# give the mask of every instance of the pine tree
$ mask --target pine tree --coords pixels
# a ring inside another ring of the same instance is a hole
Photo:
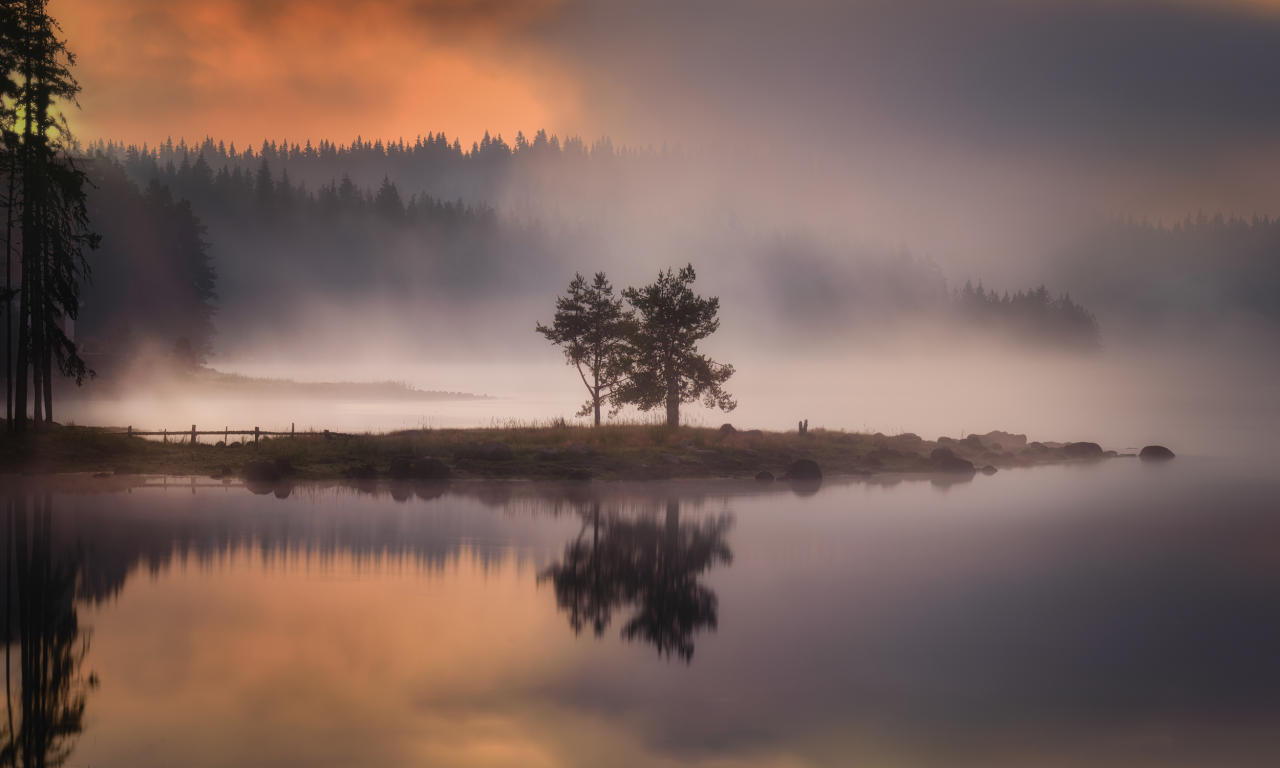
[[[59,104],[73,103],[80,89],[69,69],[75,58],[56,35],[60,27],[46,12],[46,0],[26,0],[17,8],[11,41],[16,64],[10,76],[17,87],[21,129],[14,148],[17,153],[22,193],[20,210],[22,283],[19,319],[18,369],[14,427],[24,432],[29,367],[32,375],[35,426],[52,419],[52,379],[54,362],[62,375],[74,377],[78,385],[91,374],[64,330],[63,320],[78,317],[80,281],[88,277],[88,264],[83,251],[97,247],[98,237],[89,231],[85,199],[86,173],[69,155],[74,143]]]
[[[623,300],[614,297],[613,289],[603,272],[598,272],[589,286],[582,274],[576,274],[566,295],[557,299],[557,310],[550,328],[537,322],[536,331],[563,348],[567,363],[576,367],[590,396],[577,415],[582,416],[594,414],[594,426],[601,426],[601,407],[613,394],[625,377],[627,340],[634,332],[634,312],[622,310]]]
[[[698,354],[696,343],[718,330],[718,297],[704,299],[694,294],[689,286],[697,279],[691,263],[676,274],[671,269],[659,273],[657,281],[641,289],[629,288],[621,293],[640,315],[639,325],[632,337],[628,354],[628,375],[616,390],[612,399],[615,405],[634,404],[643,412],[665,404],[667,426],[679,426],[679,404],[702,400],[706,407],[731,411],[737,404],[721,387],[735,372],[731,365],[717,363],[704,355]]]

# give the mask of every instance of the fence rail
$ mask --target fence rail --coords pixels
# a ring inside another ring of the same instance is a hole
[[[131,426],[127,427],[126,434],[131,437],[161,436],[167,443],[170,437],[179,440],[189,437],[191,444],[197,444],[199,435],[223,435],[223,443],[227,442],[230,436],[252,436],[256,445],[261,437],[277,437],[322,436],[327,440],[339,433],[331,433],[328,429],[321,432],[313,430],[297,432],[293,423],[289,432],[264,431],[259,428],[231,430],[227,427],[222,430],[199,430],[194,423],[190,430],[171,430],[150,431],[136,430]]]

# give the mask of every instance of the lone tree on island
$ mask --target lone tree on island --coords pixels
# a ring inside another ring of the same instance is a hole
[[[719,328],[717,296],[705,299],[694,294],[690,287],[696,276],[691,263],[676,274],[670,269],[659,273],[657,281],[641,289],[629,288],[621,293],[639,313],[641,319],[630,339],[627,363],[628,375],[613,392],[612,400],[616,405],[633,404],[644,412],[665,404],[668,426],[679,426],[679,404],[701,400],[706,407],[732,411],[737,403],[721,387],[735,372],[731,365],[718,363],[698,353],[696,343],[715,332]]]
[[[554,343],[563,347],[567,363],[576,367],[589,393],[589,398],[577,415],[584,416],[594,413],[594,426],[601,426],[601,404],[612,397],[626,374],[626,351],[628,338],[634,331],[634,311],[623,311],[622,298],[615,298],[612,287],[603,272],[597,272],[590,286],[581,274],[576,274],[566,295],[557,299],[557,310],[551,327],[536,323],[536,330]]]

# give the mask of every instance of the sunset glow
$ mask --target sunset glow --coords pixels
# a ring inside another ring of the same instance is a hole
[[[303,140],[405,137],[442,130],[469,143],[488,131],[508,136],[546,126],[577,127],[580,123],[573,85],[551,62],[520,44],[514,36],[554,11],[554,2],[515,3],[494,12],[492,4],[460,2],[418,3],[396,0],[255,3],[230,0],[172,3],[149,0],[57,0],[52,6],[79,60],[75,72],[85,91],[72,123],[81,137],[155,143],[170,136],[191,141],[210,135],[247,146],[265,138]]]

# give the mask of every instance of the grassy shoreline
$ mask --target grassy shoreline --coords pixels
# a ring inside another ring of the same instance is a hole
[[[389,477],[392,460],[399,456],[436,457],[450,467],[454,479],[586,480],[653,480],[683,478],[749,478],[764,470],[781,477],[797,459],[812,459],[828,477],[882,474],[937,474],[940,467],[927,458],[937,447],[946,447],[979,469],[1099,460],[1116,454],[1077,456],[1055,444],[1035,443],[999,454],[975,443],[925,441],[913,435],[884,436],[812,428],[805,436],[797,432],[725,431],[703,427],[615,424],[598,427],[564,425],[408,430],[381,434],[299,435],[224,446],[210,442],[191,445],[179,436],[168,443],[131,436],[103,427],[57,426],[19,438],[0,434],[0,474],[108,473],[222,477],[240,476],[250,462],[273,462],[284,468],[283,477],[290,480],[369,479]],[[512,449],[509,460],[486,460],[481,444],[503,442]]]

